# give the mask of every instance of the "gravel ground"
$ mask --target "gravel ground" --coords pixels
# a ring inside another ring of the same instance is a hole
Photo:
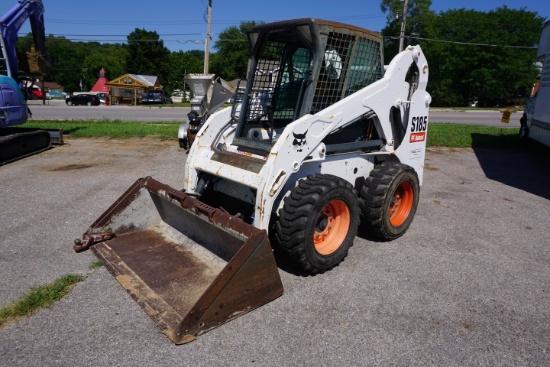
[[[31,317],[0,328],[0,366],[334,366],[550,366],[550,249],[547,230],[550,222],[550,160],[528,151],[501,151],[461,149],[429,149],[419,208],[410,230],[398,240],[381,244],[358,237],[346,260],[330,272],[312,277],[302,277],[279,269],[286,293],[276,300],[202,336],[190,344],[174,346],[103,267],[90,271],[88,267],[96,258],[89,252],[74,254],[71,242],[82,234],[94,220],[138,178],[148,175],[177,188],[182,186],[185,155],[175,143],[150,140],[69,140],[67,145],[0,167],[0,191],[2,200],[0,218],[0,307],[10,303],[33,287],[51,282],[66,273],[84,273],[90,276],[61,301]]]

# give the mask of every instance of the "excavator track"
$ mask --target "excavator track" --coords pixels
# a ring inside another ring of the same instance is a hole
[[[46,130],[26,128],[6,128],[0,130],[0,166],[28,156],[50,149],[51,144],[63,144],[62,132],[59,130]]]

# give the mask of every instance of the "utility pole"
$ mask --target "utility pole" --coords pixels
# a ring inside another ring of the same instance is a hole
[[[404,39],[406,20],[407,10],[408,0],[404,0],[404,4],[402,20],[400,35],[399,50],[399,52],[403,51],[404,45]],[[399,0],[402,2],[403,2],[403,0]]]
[[[187,100],[186,85],[185,78],[187,74],[185,68],[183,76],[184,81],[183,86],[183,94],[182,101],[185,100]]]
[[[212,4],[212,0],[208,0],[207,17],[207,32],[205,44],[205,48],[204,69],[204,74],[208,74],[209,60],[209,49],[211,34],[210,36],[211,28]]]

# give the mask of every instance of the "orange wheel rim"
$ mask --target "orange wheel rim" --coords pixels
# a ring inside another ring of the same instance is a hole
[[[413,205],[414,197],[414,193],[413,186],[410,182],[406,181],[400,184],[395,191],[393,195],[392,200],[390,204],[389,213],[390,223],[394,226],[400,226],[406,221],[409,216],[411,209]]]
[[[343,243],[348,233],[350,227],[351,217],[350,210],[347,204],[341,200],[331,200],[322,210],[316,221],[313,238],[316,251],[322,255],[328,255],[336,251]]]

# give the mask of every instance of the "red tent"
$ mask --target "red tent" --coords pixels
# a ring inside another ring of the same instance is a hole
[[[109,89],[105,84],[109,81],[105,76],[105,70],[102,68],[100,71],[100,76],[90,91],[95,92],[109,93]]]

